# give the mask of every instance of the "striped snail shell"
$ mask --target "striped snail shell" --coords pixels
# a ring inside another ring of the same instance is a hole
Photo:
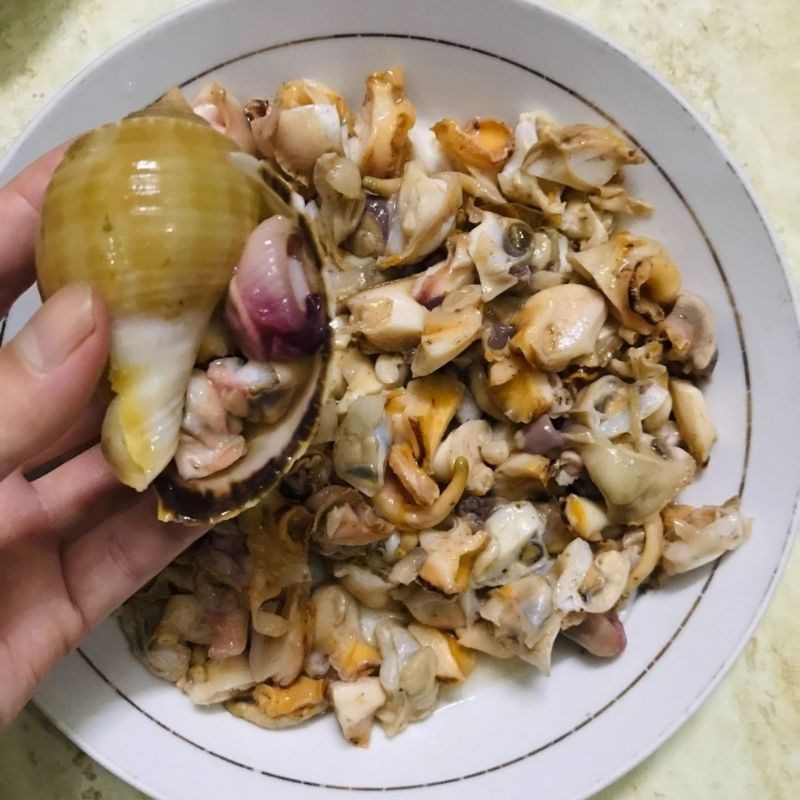
[[[229,156],[238,149],[233,141],[213,130],[186,105],[176,89],[152,107],[86,133],[69,147],[46,192],[36,257],[38,284],[45,299],[68,282],[88,281],[104,299],[111,317],[110,382],[115,396],[107,412],[102,431],[103,450],[122,482],[142,491],[164,470],[175,454],[182,417],[185,392],[203,335],[215,307],[223,298],[247,238],[264,215],[264,187]]]

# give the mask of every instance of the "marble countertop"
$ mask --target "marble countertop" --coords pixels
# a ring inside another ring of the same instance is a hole
[[[549,0],[549,4],[572,14],[604,32],[637,55],[674,86],[721,135],[751,181],[767,209],[797,279],[800,272],[800,0],[615,0]],[[696,800],[710,798],[776,800],[800,795],[800,589],[800,548],[796,548],[768,611],[733,669],[693,718],[656,753],[595,800]],[[126,35],[187,1],[179,0],[1,0],[0,17],[0,155],[43,104],[84,65]],[[67,741],[31,706],[0,737],[0,798],[34,800],[140,800],[143,796],[114,777]]]

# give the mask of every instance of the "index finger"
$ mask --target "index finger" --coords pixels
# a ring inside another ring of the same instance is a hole
[[[24,170],[9,183],[0,189],[0,317],[4,316],[17,297],[33,283],[35,275],[34,257],[42,204],[46,188],[56,167],[61,160],[67,145],[61,145],[43,156]]]

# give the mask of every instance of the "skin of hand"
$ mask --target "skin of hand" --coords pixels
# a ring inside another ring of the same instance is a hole
[[[109,322],[102,300],[85,284],[75,284],[58,291],[36,313],[16,337],[0,350],[0,582],[0,730],[17,714],[55,664],[93,628],[205,531],[157,521],[153,493],[138,494],[119,483],[103,456],[98,441],[103,404],[97,391],[108,355]],[[35,278],[34,251],[44,190],[63,153],[62,147],[33,164],[0,191],[0,319]]]

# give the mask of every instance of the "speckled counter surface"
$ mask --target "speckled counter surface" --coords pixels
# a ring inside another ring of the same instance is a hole
[[[766,207],[796,276],[800,279],[800,0],[550,0],[551,4],[606,32],[666,78],[719,133],[750,179]],[[800,588],[800,548],[796,550],[767,613],[734,668],[700,710],[667,744],[630,774],[598,796],[597,800],[781,800],[800,796]],[[0,0],[0,154],[7,148],[45,101],[82,67],[121,38],[187,0]],[[5,800],[131,800],[143,798],[75,748],[31,707],[0,738],[0,799]]]

